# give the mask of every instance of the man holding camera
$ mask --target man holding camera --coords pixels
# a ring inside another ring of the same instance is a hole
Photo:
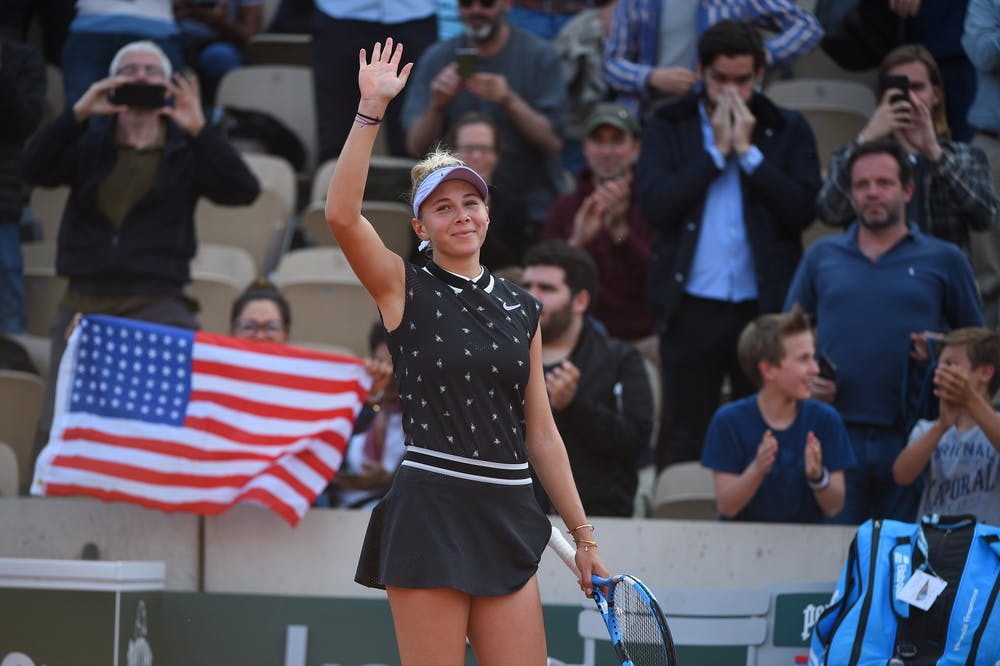
[[[528,205],[531,218],[540,227],[550,206],[559,192],[562,177],[559,156],[562,145],[561,132],[567,103],[558,54],[549,42],[511,25],[506,19],[509,0],[459,0],[459,14],[465,29],[462,35],[433,43],[416,62],[402,110],[403,123],[407,133],[407,150],[414,157],[423,156],[434,143],[446,135],[452,123],[467,112],[476,111],[489,115],[496,121],[501,138],[501,155],[493,183],[499,189],[520,193]]]
[[[855,525],[874,517],[910,521],[914,520],[920,491],[894,483],[892,464],[906,443],[929,357],[928,340],[953,328],[982,325],[982,315],[970,264],[955,245],[929,236],[907,221],[907,212],[914,193],[914,169],[906,149],[891,138],[861,144],[852,150],[845,165],[855,220],[845,233],[824,237],[812,245],[798,267],[784,303],[786,311],[796,304],[812,315],[817,326],[817,356],[830,359],[836,371],[812,380],[811,397],[834,405],[846,424],[858,465],[845,471],[846,493],[844,510],[835,518],[836,522]]]
[[[65,333],[75,313],[116,315],[186,328],[198,328],[193,305],[182,292],[189,279],[189,263],[196,250],[194,212],[197,199],[202,196],[224,205],[250,204],[260,192],[258,181],[237,153],[217,130],[205,124],[196,80],[173,73],[167,56],[153,42],[139,41],[122,47],[111,62],[110,76],[91,85],[81,99],[38,133],[25,150],[21,168],[26,182],[46,187],[71,186],[58,237],[57,272],[69,281],[51,328],[51,368],[57,368],[65,345]],[[47,429],[54,397],[54,381],[49,382],[42,430]]]

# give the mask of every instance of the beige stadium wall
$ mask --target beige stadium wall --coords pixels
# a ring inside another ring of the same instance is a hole
[[[163,513],[131,505],[79,499],[0,498],[0,557],[78,558],[86,543],[95,543],[103,560],[163,560],[166,564],[166,588],[175,591],[197,591],[202,579],[204,592],[376,598],[383,594],[353,583],[354,568],[367,523],[367,512],[338,510],[313,510],[294,529],[264,509],[250,506],[238,507],[223,516],[205,519],[203,532],[198,517]],[[845,527],[796,525],[724,524],[715,522],[596,518],[597,534],[604,560],[616,571],[629,571],[656,587],[693,588],[749,588],[783,582],[834,582],[855,530]],[[561,561],[548,551],[543,558],[539,578],[545,603],[576,603],[579,592]],[[203,566],[199,557],[199,540],[204,539]]]

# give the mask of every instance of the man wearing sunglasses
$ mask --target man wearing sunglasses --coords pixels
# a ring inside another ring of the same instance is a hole
[[[660,231],[647,274],[647,297],[659,334],[663,372],[664,426],[658,448],[658,465],[700,459],[701,445],[727,375],[735,398],[749,395],[754,388],[739,366],[736,353],[738,333],[759,314],[779,312],[802,251],[801,233],[813,220],[815,198],[820,186],[818,154],[813,134],[802,114],[779,107],[754,89],[763,76],[766,59],[763,42],[752,23],[722,20],[704,32],[698,46],[700,84],[692,92],[656,111],[647,123],[637,169],[637,197],[647,223]]]
[[[520,193],[528,204],[530,217],[540,227],[548,209],[560,190],[561,174],[558,156],[562,146],[561,132],[566,99],[561,67],[557,53],[549,42],[511,25],[506,18],[510,0],[459,0],[459,14],[464,27],[463,34],[434,43],[416,62],[403,106],[403,122],[407,132],[407,149],[412,156],[419,157],[446,135],[451,125],[466,112],[477,111],[493,118],[505,140],[494,179],[496,188]]]

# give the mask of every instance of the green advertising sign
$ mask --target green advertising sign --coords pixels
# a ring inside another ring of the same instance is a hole
[[[775,598],[775,612],[773,644],[780,647],[804,647],[809,645],[813,628],[816,622],[830,601],[831,595],[827,592],[822,593],[800,593],[778,594]]]
[[[144,654],[152,654],[160,650],[157,636],[135,633],[141,607],[145,626],[165,627],[161,612],[160,592],[125,593],[110,591],[94,591],[0,588],[0,663],[10,666],[150,666],[153,662],[141,660]]]

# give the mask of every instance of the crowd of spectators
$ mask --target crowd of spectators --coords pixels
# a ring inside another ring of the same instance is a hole
[[[994,520],[1000,489],[1000,422],[992,406],[1000,357],[995,338],[1000,300],[1000,76],[1000,3],[996,0],[883,0],[901,29],[872,77],[877,106],[853,142],[821,155],[807,117],[768,98],[766,82],[794,75],[796,63],[820,45],[825,29],[806,3],[789,0],[410,0],[281,1],[272,29],[310,32],[320,162],[338,156],[359,104],[350,61],[387,36],[405,45],[404,59],[415,63],[405,92],[380,120],[390,155],[419,158],[442,142],[484,177],[490,188],[491,220],[482,263],[522,283],[545,306],[540,323],[549,395],[589,515],[631,515],[639,467],[698,460],[714,471],[719,513],[726,519],[858,523],[873,515],[912,520],[922,508],[956,507]],[[57,269],[70,282],[51,330],[54,368],[74,312],[104,312],[196,328],[196,312],[183,290],[196,244],[192,213],[200,195],[228,205],[248,204],[260,192],[256,179],[206,115],[222,75],[245,64],[244,46],[264,25],[264,0],[78,0],[40,3],[12,2],[0,15],[0,117],[0,200],[0,324],[5,334],[24,332],[17,232],[25,201],[23,184],[71,186],[59,236]],[[337,506],[366,506],[386,488],[405,437],[389,384],[378,389],[379,410],[362,418],[339,484],[323,496]],[[232,310],[232,334],[286,343],[291,315],[274,287],[256,284]],[[43,29],[44,55],[62,69],[67,110],[36,133],[43,50],[24,42],[32,12]],[[111,92],[133,83],[163,85],[165,105],[144,109],[110,101]],[[818,219],[830,234],[803,250],[803,232]],[[373,360],[386,356],[378,326],[370,339]]]

